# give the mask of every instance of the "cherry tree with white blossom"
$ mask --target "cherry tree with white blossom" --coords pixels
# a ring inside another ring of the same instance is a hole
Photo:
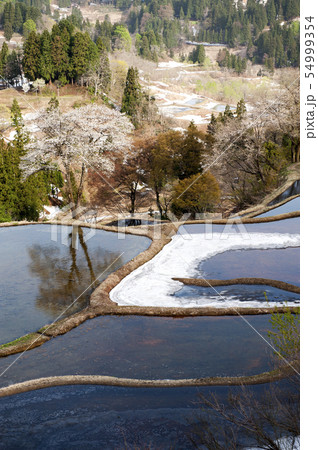
[[[54,170],[59,169],[65,177],[66,185],[66,194],[71,207],[74,219],[76,216],[76,211],[83,198],[84,187],[87,170],[89,168],[106,173],[112,173],[115,167],[114,161],[119,158],[131,153],[130,142],[130,134],[133,130],[133,126],[127,117],[115,110],[110,109],[103,105],[91,104],[62,113],[57,105],[41,111],[33,118],[33,122],[36,126],[36,131],[26,148],[27,153],[21,165],[25,178],[41,170]],[[74,191],[74,182],[76,186]]]

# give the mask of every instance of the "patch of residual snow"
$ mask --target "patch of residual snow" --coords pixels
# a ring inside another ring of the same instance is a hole
[[[295,438],[291,437],[284,437],[277,440],[276,442],[280,449],[285,450],[300,450],[300,438],[299,436]],[[252,447],[254,448],[248,447],[250,448],[245,448],[245,450],[257,450],[260,448],[258,447]]]
[[[208,298],[181,298],[172,295],[183,287],[182,283],[172,280],[172,278],[189,278],[197,276],[196,268],[201,261],[223,252],[231,250],[246,249],[270,249],[292,247],[297,247],[301,244],[299,234],[261,233],[213,233],[213,239],[207,239],[206,234],[198,234],[188,235],[187,239],[181,235],[175,235],[169,243],[151,260],[134,271],[121,281],[110,293],[110,298],[120,305],[134,305],[146,307],[202,307],[210,306],[223,308],[228,307],[250,307],[265,306],[259,301],[251,301],[241,302],[231,297],[221,297],[215,294]],[[276,306],[275,302],[268,302],[266,306]],[[296,302],[286,302],[292,306]]]
[[[185,115],[181,116],[175,118],[177,119],[180,120],[183,120],[191,122],[191,121],[198,125],[199,124],[205,124],[209,123],[210,119],[210,116],[206,117],[205,118],[197,115]]]
[[[43,212],[40,215],[41,218],[45,218],[51,220],[57,216],[61,211],[61,210],[59,207],[55,206],[49,206],[45,205],[44,208]]]
[[[187,64],[179,62],[174,61],[172,60],[173,61],[164,62],[160,62],[159,61],[157,70],[170,69],[180,67],[190,67],[195,65],[193,64]]]

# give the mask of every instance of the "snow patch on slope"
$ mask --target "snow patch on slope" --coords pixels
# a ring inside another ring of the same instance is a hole
[[[121,305],[129,305],[163,307],[191,307],[195,306],[202,307],[210,306],[219,307],[233,307],[237,306],[248,307],[264,306],[264,303],[255,301],[247,302],[241,302],[231,297],[224,298],[215,295],[210,298],[177,298],[172,295],[183,287],[182,283],[172,280],[173,277],[182,278],[197,277],[196,266],[202,261],[215,255],[229,250],[248,249],[268,249],[292,247],[297,247],[301,244],[299,234],[260,233],[246,234],[228,233],[213,233],[213,239],[207,239],[206,234],[195,234],[185,237],[181,235],[175,235],[170,243],[165,246],[154,258],[134,271],[121,281],[110,293],[111,300]],[[266,306],[276,306],[276,302],[269,302]],[[290,306],[296,303],[289,302]]]

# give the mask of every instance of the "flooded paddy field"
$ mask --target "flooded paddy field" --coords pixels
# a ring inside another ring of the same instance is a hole
[[[57,319],[72,314],[86,306],[93,289],[112,272],[116,270],[148,247],[151,241],[147,238],[130,235],[119,235],[101,230],[85,228],[50,225],[31,225],[0,228],[0,305],[1,309],[0,322],[0,344],[6,343]]]

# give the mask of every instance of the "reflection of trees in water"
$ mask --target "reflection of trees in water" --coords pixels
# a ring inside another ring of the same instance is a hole
[[[110,268],[110,272],[114,270],[122,264],[121,259],[118,252],[106,253],[106,251],[100,247],[89,250],[84,238],[83,230],[79,227],[73,227],[73,232],[68,233],[69,239],[68,252],[64,251],[65,246],[61,247],[51,246],[44,246],[36,244],[29,248],[29,255],[30,259],[29,270],[32,275],[37,277],[39,283],[38,288],[39,293],[36,302],[36,307],[50,314],[59,314],[78,297],[86,288],[90,287],[76,302],[73,306],[68,309],[68,314],[83,307],[87,304],[88,296],[101,280],[95,279],[117,259],[116,263]],[[74,237],[78,237],[79,246],[77,250],[74,245]],[[107,272],[103,274],[103,279],[107,274]]]

